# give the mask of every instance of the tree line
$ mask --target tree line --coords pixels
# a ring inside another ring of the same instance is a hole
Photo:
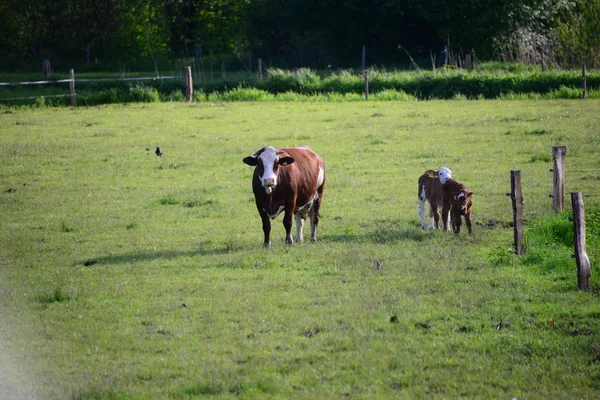
[[[367,47],[367,64],[401,64],[407,61],[406,52],[421,60],[437,58],[445,45],[457,52],[476,52],[478,58],[515,61],[597,66],[600,62],[600,0],[244,0],[44,0],[4,0],[0,5],[0,68],[7,70],[22,68],[44,59],[67,60],[73,66],[113,65],[119,63],[147,61],[156,66],[163,60],[188,57],[217,57],[228,55],[260,57],[273,65],[287,67],[353,66],[359,63],[362,45]]]

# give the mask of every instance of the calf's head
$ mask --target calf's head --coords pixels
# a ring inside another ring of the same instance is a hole
[[[280,166],[286,166],[292,164],[295,160],[283,151],[268,146],[256,151],[252,156],[244,157],[243,162],[251,166],[255,166],[262,186],[264,187],[267,194],[271,193],[278,183],[278,170]]]
[[[471,206],[472,202],[471,196],[474,194],[466,189],[461,189],[459,192],[454,194],[453,198],[455,205],[462,215],[465,215]]]
[[[452,178],[452,170],[448,168],[443,167],[441,168],[440,168],[437,174],[438,174],[439,178],[441,184],[445,184],[447,180]]]

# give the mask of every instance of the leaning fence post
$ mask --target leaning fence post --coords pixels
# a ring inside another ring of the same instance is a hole
[[[511,197],[512,202],[513,214],[514,236],[515,253],[518,255],[524,255],[523,242],[523,203],[524,205],[521,186],[521,170],[511,170],[511,193],[507,193],[507,196]]]
[[[589,259],[586,252],[586,232],[583,200],[581,192],[572,192],[571,195],[573,211],[574,229],[574,246],[578,272],[578,284],[579,290],[587,290],[589,286],[589,281],[591,274],[591,267]]]
[[[566,146],[553,146],[552,149],[554,164],[552,171],[553,173],[553,192],[551,196],[553,199],[553,210],[556,212],[562,212],[564,208],[565,167],[564,166],[566,151],[567,150]]]
[[[190,66],[184,68],[185,76],[185,85],[186,83],[185,92],[186,100],[187,102],[191,102],[193,98],[193,86],[191,68]]]
[[[364,88],[365,100],[369,101],[369,85],[368,70],[365,69],[364,72]]]
[[[70,79],[69,84],[70,90],[71,106],[76,107],[77,103],[76,101],[75,82],[74,70],[72,68],[70,71]]]

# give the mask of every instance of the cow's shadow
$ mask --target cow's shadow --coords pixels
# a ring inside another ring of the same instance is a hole
[[[85,266],[91,266],[97,264],[103,265],[118,264],[129,264],[142,261],[169,260],[185,257],[190,257],[202,255],[215,255],[229,253],[232,251],[229,247],[225,247],[207,250],[201,249],[185,251],[163,251],[149,252],[145,251],[124,253],[98,257],[92,257],[86,260],[82,260],[74,262],[74,266],[84,265]]]

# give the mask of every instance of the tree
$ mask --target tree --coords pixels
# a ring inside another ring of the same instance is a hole
[[[600,66],[600,0],[577,0],[572,7],[561,14],[558,20],[558,25],[556,29],[559,44],[557,51],[559,59],[563,64],[574,66],[579,66],[584,63],[592,67]]]

